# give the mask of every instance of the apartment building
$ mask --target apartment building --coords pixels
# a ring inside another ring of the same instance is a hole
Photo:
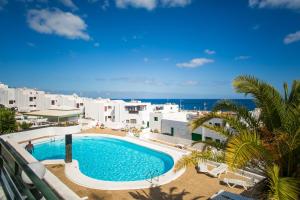
[[[85,111],[85,118],[89,118],[95,120],[100,124],[104,124],[106,127],[115,128],[133,128],[131,127],[140,128],[145,128],[149,126],[149,115],[152,110],[151,103],[144,103],[140,101],[134,101],[126,102],[122,100],[100,99],[91,99],[84,101]]]

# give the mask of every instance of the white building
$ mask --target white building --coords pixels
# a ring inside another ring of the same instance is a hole
[[[27,112],[41,110],[45,110],[53,108],[57,108],[65,106],[79,109],[83,112],[84,111],[83,98],[79,97],[75,94],[71,95],[49,94],[39,90],[26,88],[10,88],[6,85],[0,83],[0,103],[6,107],[10,108],[14,107],[20,112]]]
[[[9,88],[7,85],[3,84],[0,83],[0,104],[5,106],[6,107],[10,108],[15,107],[16,107],[15,94],[14,88]]]
[[[104,126],[112,128],[133,128],[131,127],[140,128],[145,128],[149,126],[149,115],[152,110],[151,103],[144,103],[140,101],[136,101],[126,102],[122,100],[98,99],[89,99],[84,101],[85,111],[85,118],[89,118],[97,121],[98,124],[104,124]]]
[[[197,115],[198,114],[194,113],[186,112],[188,113],[180,112],[180,114],[175,113],[172,115],[167,115],[165,118],[161,119],[161,133],[164,134],[168,135],[182,138],[197,141],[201,141],[212,140],[216,141],[221,142],[225,141],[227,139],[225,137],[211,130],[204,127],[200,127],[193,131],[191,130],[189,126],[189,122],[194,119]],[[221,119],[214,118],[205,123],[212,125],[219,126],[223,123]]]

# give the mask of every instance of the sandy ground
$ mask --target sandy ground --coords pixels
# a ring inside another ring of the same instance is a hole
[[[236,193],[240,193],[244,190],[237,188],[230,188],[224,185],[220,184],[220,180],[225,176],[228,177],[233,175],[222,175],[220,179],[214,178],[208,176],[204,174],[198,174],[194,168],[188,168],[182,176],[168,184],[158,187],[154,187],[149,189],[131,190],[110,191],[98,190],[91,189],[84,187],[78,185],[69,180],[65,175],[64,170],[64,165],[48,165],[47,168],[81,197],[86,197],[86,195],[89,199],[100,200],[127,200],[131,199],[146,200],[187,200],[206,199],[221,189]]]
[[[154,187],[149,189],[131,190],[112,191],[98,190],[91,189],[84,187],[78,185],[69,180],[65,175],[64,170],[64,165],[49,165],[46,167],[81,197],[87,197],[94,200],[127,200],[131,199],[148,200],[187,200],[206,199],[221,189],[239,194],[244,191],[242,188],[230,188],[220,182],[224,177],[231,178],[242,178],[230,173],[221,176],[220,179],[211,177],[204,174],[198,174],[194,168],[192,167],[187,168],[186,172],[182,176],[168,184],[158,187]],[[127,134],[125,132],[108,129],[98,129],[94,128],[82,132],[84,133],[96,133],[103,134],[101,133],[116,135],[120,136],[124,136]]]

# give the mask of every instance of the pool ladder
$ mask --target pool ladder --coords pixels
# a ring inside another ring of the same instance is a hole
[[[54,142],[59,139],[55,136],[54,136],[50,138],[50,142]]]
[[[157,181],[158,183],[159,179],[159,176],[157,176],[158,173],[159,175],[158,170],[154,170],[156,171],[149,171],[147,175],[148,178],[150,175],[150,178],[146,180],[149,181],[151,183],[153,183],[153,181]]]

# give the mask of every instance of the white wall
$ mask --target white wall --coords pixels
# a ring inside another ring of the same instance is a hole
[[[188,116],[186,112],[152,112],[151,114],[150,112],[150,117],[149,121],[150,126],[150,130],[154,132],[156,129],[158,132],[162,132],[161,128],[162,126],[162,119],[166,119],[178,121],[186,121],[187,117]],[[155,117],[157,117],[157,121],[155,121]]]
[[[198,134],[201,134],[202,136],[202,141],[205,141],[205,138],[208,137],[213,138],[211,139],[216,140],[225,141],[226,138],[223,136],[215,132],[203,127],[200,127],[193,131],[191,131],[189,127],[188,126],[188,122],[182,121],[171,120],[163,119],[162,122],[162,131],[160,132],[164,133],[171,134],[171,128],[174,128],[174,136],[177,137],[178,137],[191,140],[192,138],[192,132]],[[219,119],[213,119],[209,122],[214,123],[219,123]]]
[[[58,127],[54,127],[40,128],[38,129],[25,131],[8,134],[0,136],[1,137],[5,140],[8,139],[18,143],[18,142],[26,140],[31,139],[49,136],[60,136],[68,134],[73,134],[78,133],[81,131],[81,127],[79,124],[78,126]]]

